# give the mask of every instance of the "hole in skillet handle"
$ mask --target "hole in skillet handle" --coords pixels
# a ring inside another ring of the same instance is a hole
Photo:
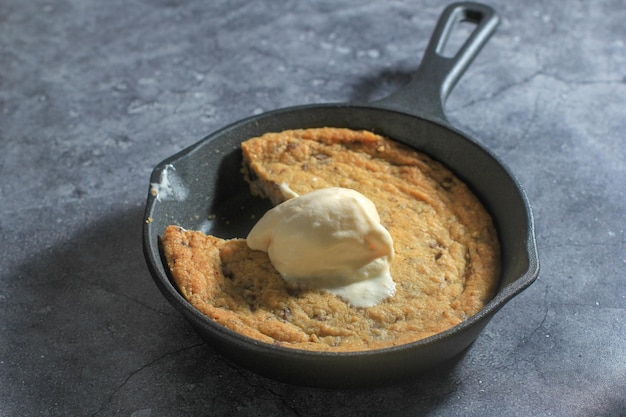
[[[437,45],[437,50],[436,52],[445,58],[453,58],[460,50],[466,39],[468,39],[477,27],[477,22],[481,18],[469,10],[467,13],[455,13],[452,20],[451,20],[447,31],[444,35],[444,39]]]

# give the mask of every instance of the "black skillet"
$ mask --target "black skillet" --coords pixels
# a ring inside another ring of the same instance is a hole
[[[446,8],[439,20],[415,77],[406,87],[384,99],[364,105],[338,104],[307,105],[278,110],[251,117],[221,129],[159,164],[152,173],[143,234],[145,258],[154,280],[166,298],[184,315],[203,338],[216,350],[237,364],[266,376],[297,384],[316,386],[354,386],[387,383],[415,375],[421,371],[459,356],[475,339],[491,318],[501,307],[535,280],[539,270],[532,215],[526,196],[516,180],[497,158],[471,138],[450,125],[444,116],[443,103],[458,80],[498,25],[499,19],[491,8],[477,3],[455,3]],[[477,314],[451,329],[423,340],[397,347],[361,352],[337,353],[304,351],[266,344],[242,336],[211,321],[189,304],[170,281],[159,250],[159,238],[167,225],[173,224],[226,238],[245,237],[253,224],[270,206],[268,202],[251,196],[240,172],[241,154],[239,146],[243,140],[273,131],[324,126],[371,130],[404,143],[428,154],[446,165],[471,187],[491,213],[498,231],[502,250],[500,286],[497,295]],[[454,57],[444,57],[441,52],[451,32],[460,21],[470,21],[476,26]]]

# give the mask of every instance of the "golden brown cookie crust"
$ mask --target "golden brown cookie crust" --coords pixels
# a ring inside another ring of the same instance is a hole
[[[265,253],[250,250],[243,239],[224,240],[171,226],[162,237],[164,253],[173,278],[181,292],[195,307],[217,322],[244,335],[269,343],[310,350],[354,351],[382,348],[410,342],[438,333],[455,325],[479,311],[494,294],[499,274],[499,247],[496,233],[490,217],[473,193],[444,166],[419,152],[370,132],[331,128],[320,128],[271,133],[243,142],[244,173],[253,193],[268,198],[276,205],[285,199],[278,185],[284,183],[299,194],[326,187],[337,186],[355,189],[373,201],[379,212],[382,224],[388,229],[394,240],[395,257],[391,265],[391,273],[397,287],[396,294],[373,307],[355,308],[333,295],[320,291],[293,291],[287,287]]]

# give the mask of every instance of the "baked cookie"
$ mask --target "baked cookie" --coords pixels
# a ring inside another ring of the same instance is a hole
[[[354,351],[383,348],[403,344],[436,334],[457,324],[479,311],[495,293],[499,276],[499,246],[496,231],[489,215],[471,190],[443,165],[423,154],[396,142],[370,132],[336,128],[318,128],[269,133],[242,143],[243,171],[253,194],[268,198],[276,205],[285,200],[284,185],[301,195],[319,188],[338,187],[354,189],[375,203],[383,225],[393,237],[395,255],[390,269],[396,286],[396,294],[371,307],[356,308],[332,294],[317,290],[296,290],[289,288],[272,265],[266,253],[249,249],[244,239],[225,240],[172,226],[168,227],[161,239],[164,255],[173,279],[181,292],[196,308],[215,321],[237,332],[261,341],[299,349],[326,351]]]

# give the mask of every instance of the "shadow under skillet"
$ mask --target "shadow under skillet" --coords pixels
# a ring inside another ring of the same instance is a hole
[[[362,77],[355,82],[348,100],[352,103],[368,103],[383,98],[390,94],[399,90],[411,81],[415,74],[415,68],[411,69],[401,69],[386,69],[367,77]]]
[[[422,415],[434,410],[450,396],[454,394],[461,383],[460,377],[455,370],[462,360],[463,354],[405,381],[376,386],[351,388],[320,388],[292,385],[264,377],[242,368],[227,359],[216,361],[222,357],[208,346],[202,346],[189,351],[175,364],[167,365],[168,378],[181,384],[193,382],[193,386],[187,390],[179,389],[177,393],[179,402],[193,405],[188,411],[214,410],[217,414],[228,415],[235,413],[239,416],[274,415],[286,415],[318,417],[371,416],[404,416],[408,413]],[[138,379],[137,384],[142,384]]]

